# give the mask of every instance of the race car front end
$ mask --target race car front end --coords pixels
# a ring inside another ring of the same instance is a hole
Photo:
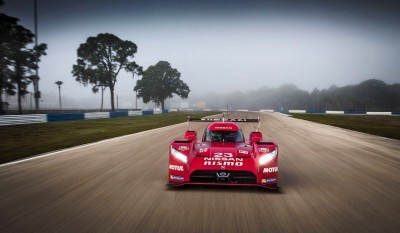
[[[266,188],[274,189],[278,188],[278,172],[277,163],[278,151],[276,145],[265,145],[260,142],[260,145],[254,145],[254,148],[244,144],[239,146],[219,145],[203,143],[195,150],[191,150],[184,145],[173,143],[170,148],[169,171],[169,186],[188,185],[211,185],[250,186],[260,186]],[[253,153],[254,149],[261,151],[260,153]],[[189,152],[193,152],[192,156]]]

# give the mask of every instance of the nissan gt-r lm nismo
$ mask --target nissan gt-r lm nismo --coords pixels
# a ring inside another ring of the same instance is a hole
[[[242,130],[236,122],[248,123],[249,122],[259,122],[259,119],[212,119],[208,118],[194,119],[189,118],[188,123],[188,130],[186,131],[183,139],[176,139],[171,142],[169,150],[169,186],[192,185],[228,185],[251,186],[259,186],[272,189],[278,189],[278,146],[276,143],[262,140],[262,133],[257,130],[250,133],[248,142],[244,137]],[[205,130],[202,139],[198,141],[196,131],[189,130],[189,121],[204,122],[212,122]]]

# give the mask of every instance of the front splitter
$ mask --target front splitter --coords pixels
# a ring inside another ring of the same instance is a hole
[[[229,186],[248,187],[259,187],[272,190],[279,190],[280,188],[281,187],[277,184],[270,185],[256,184],[246,184],[228,183],[198,183],[192,182],[186,183],[184,182],[180,183],[170,182],[165,186],[171,187],[175,187],[191,185],[211,186]]]

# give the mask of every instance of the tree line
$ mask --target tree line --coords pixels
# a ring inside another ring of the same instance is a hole
[[[142,76],[132,91],[137,92],[137,97],[142,98],[144,103],[152,101],[159,105],[164,109],[164,103],[166,99],[170,98],[175,94],[183,98],[187,98],[189,94],[190,90],[187,84],[180,79],[181,73],[176,69],[172,68],[170,64],[166,61],[161,61],[145,70],[134,61],[134,56],[137,51],[137,45],[130,41],[121,39],[115,35],[108,33],[101,33],[96,36],[92,36],[87,38],[86,42],[81,44],[77,50],[77,60],[72,69],[72,74],[76,81],[86,86],[91,85],[93,93],[101,92],[101,109],[103,109],[103,97],[104,91],[108,88],[110,91],[110,98],[112,111],[115,110],[114,98],[115,86],[117,78],[121,71],[125,71],[131,73],[133,78],[136,75]],[[35,36],[31,31],[20,24],[18,18],[12,17],[0,12],[0,114],[4,114],[2,97],[3,93],[10,95],[18,95],[18,103],[19,113],[22,115],[21,98],[28,93],[27,89],[30,84],[41,79],[33,73],[38,69],[38,64],[41,56],[46,55],[47,45],[44,43],[37,45],[32,45]],[[60,90],[62,81],[56,82]],[[0,0],[0,6],[5,3]]]
[[[333,86],[327,89],[320,90],[316,88],[310,92],[303,90],[292,84],[286,84],[276,88],[263,87],[257,90],[253,90],[246,92],[235,91],[226,94],[208,93],[207,95],[191,98],[191,101],[205,101],[207,108],[219,109],[228,107],[230,109],[244,109],[255,110],[266,109],[283,110],[296,109],[320,111],[328,110],[353,111],[400,111],[400,83],[389,84],[377,79],[370,79],[355,85],[349,85],[341,87]]]

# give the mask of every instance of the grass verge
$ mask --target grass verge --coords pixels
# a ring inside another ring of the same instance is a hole
[[[290,114],[295,118],[311,121],[343,128],[357,131],[389,138],[396,139],[400,140],[400,117],[396,116],[384,116],[362,115],[340,115],[318,114]]]
[[[217,114],[217,112],[174,112],[169,114],[128,117],[122,117],[118,118],[74,121],[22,125],[0,126],[0,164],[52,151],[75,146],[115,137],[139,132],[152,129],[175,124],[185,122],[188,115],[192,117],[203,117],[209,115]]]

